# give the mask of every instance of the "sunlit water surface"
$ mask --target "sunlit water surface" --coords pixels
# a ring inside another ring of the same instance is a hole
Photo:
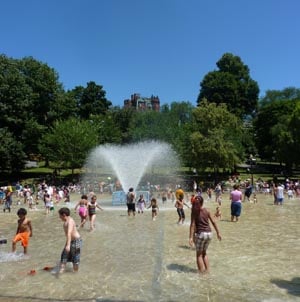
[[[223,219],[218,224],[223,239],[220,243],[215,236],[209,247],[208,253],[211,266],[211,273],[202,277],[196,271],[195,250],[188,245],[190,210],[185,209],[187,217],[185,225],[177,225],[177,212],[170,200],[163,206],[156,221],[152,221],[150,209],[134,217],[127,217],[126,207],[112,207],[109,199],[99,196],[99,200],[105,211],[97,211],[96,228],[94,232],[88,232],[88,225],[80,231],[83,241],[82,257],[79,272],[74,274],[70,265],[64,274],[58,275],[42,269],[46,267],[55,267],[65,242],[62,223],[59,219],[56,206],[55,214],[46,216],[41,206],[35,211],[29,211],[28,216],[32,219],[33,233],[30,243],[28,256],[22,255],[22,247],[18,243],[17,254],[11,254],[11,242],[16,230],[16,211],[18,207],[14,206],[12,213],[0,213],[0,236],[8,239],[9,243],[0,245],[0,301],[185,301],[263,301],[267,302],[290,301],[300,301],[300,230],[299,226],[300,208],[300,199],[285,202],[284,206],[274,206],[270,196],[258,195],[259,204],[244,203],[240,222],[231,224],[228,194],[224,194],[222,208]],[[73,210],[74,204],[80,196],[73,196],[71,205],[73,218],[79,223],[79,217]],[[216,204],[212,201],[206,203],[206,207],[214,211]],[[33,269],[36,273],[28,274]]]

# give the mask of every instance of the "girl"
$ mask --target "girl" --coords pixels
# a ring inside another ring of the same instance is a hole
[[[97,197],[96,195],[93,195],[90,202],[88,202],[87,206],[89,218],[90,224],[90,231],[94,230],[95,228],[96,211],[96,207],[97,208],[103,211],[103,209],[98,205],[96,201]]]
[[[201,273],[209,272],[209,262],[207,254],[207,249],[212,238],[212,232],[210,227],[210,223],[212,224],[217,234],[218,239],[221,240],[221,237],[217,225],[214,220],[210,213],[207,209],[203,207],[203,198],[200,196],[196,196],[192,208],[190,230],[189,242],[191,246],[195,245],[196,249],[196,259],[198,270]]]
[[[150,204],[148,208],[152,207],[152,220],[155,221],[158,214],[159,207],[158,206],[157,200],[154,198],[152,198],[150,202]]]
[[[86,196],[85,194],[81,196],[81,200],[79,200],[75,207],[75,213],[76,211],[79,206],[79,210],[78,213],[81,219],[81,222],[80,227],[84,227],[85,222],[86,223],[88,211],[87,205],[88,207],[88,201],[87,194]]]

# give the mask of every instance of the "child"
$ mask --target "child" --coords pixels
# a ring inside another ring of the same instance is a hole
[[[33,209],[34,207],[33,208],[34,202],[33,197],[33,193],[31,193],[27,200],[28,200],[29,209]]]
[[[212,224],[217,234],[218,239],[221,240],[221,237],[217,225],[212,217],[210,213],[207,209],[203,207],[203,199],[201,196],[197,196],[195,201],[193,204],[191,218],[189,239],[189,243],[191,246],[195,245],[196,249],[196,260],[199,273],[205,273],[209,272],[209,262],[207,253],[207,249],[211,240],[212,236],[212,232],[211,230],[210,223]]]
[[[159,209],[157,201],[155,198],[152,198],[150,202],[150,204],[148,208],[152,207],[152,220],[155,221],[158,214]]]
[[[67,262],[73,262],[73,272],[77,272],[79,268],[81,249],[82,244],[82,240],[78,231],[77,232],[75,221],[70,216],[70,209],[65,207],[59,209],[59,215],[60,219],[64,222],[63,227],[65,233],[66,239],[66,243],[64,248],[61,254],[60,269],[60,273],[64,272]]]
[[[190,208],[183,200],[184,196],[183,195],[179,195],[179,197],[176,201],[175,206],[177,208],[177,212],[179,217],[177,224],[183,224],[185,219],[184,205],[188,207],[189,208]]]
[[[75,207],[75,213],[77,209],[79,206],[79,210],[78,213],[81,219],[81,222],[80,227],[84,227],[85,223],[86,223],[88,211],[87,207],[88,203],[88,198],[86,194],[83,194],[78,202]]]
[[[214,215],[214,216],[217,220],[221,220],[222,216],[221,210],[219,206],[216,207],[216,211]]]
[[[90,231],[93,231],[95,228],[96,211],[96,207],[97,208],[103,211],[103,209],[98,205],[96,201],[97,197],[96,195],[93,195],[90,202],[88,202],[87,206],[88,212],[90,223]]]
[[[138,214],[141,213],[143,214],[144,209],[146,205],[146,203],[144,199],[142,194],[141,194],[137,202],[138,210]]]
[[[26,217],[27,213],[27,210],[23,208],[20,208],[17,213],[18,217],[19,217],[17,231],[12,243],[12,252],[16,252],[16,243],[21,240],[24,250],[24,254],[27,254],[27,249],[29,241],[29,237],[32,237],[32,228],[31,221]]]
[[[49,194],[47,192],[44,197],[46,212],[46,214],[49,214],[50,212],[51,202],[51,198]]]
[[[288,199],[293,199],[293,191],[290,187],[287,192],[288,194]]]
[[[258,202],[256,194],[254,192],[253,197],[253,203],[257,203]]]

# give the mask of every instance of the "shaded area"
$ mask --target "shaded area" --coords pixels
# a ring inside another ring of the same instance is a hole
[[[291,281],[278,279],[271,279],[270,281],[277,286],[286,290],[290,295],[294,295],[295,296],[300,297],[300,277],[295,277],[297,278],[292,278]]]
[[[181,273],[198,273],[198,270],[194,268],[189,267],[189,266],[173,263],[167,266],[168,269],[171,270]]]
[[[141,300],[120,300],[110,299],[92,298],[72,299],[65,299],[47,298],[35,297],[25,296],[27,297],[21,296],[9,296],[1,295],[0,297],[0,301],[10,302],[19,301],[25,302],[36,301],[44,301],[59,302],[63,301],[76,302],[83,302],[81,301],[88,302],[144,302]]]

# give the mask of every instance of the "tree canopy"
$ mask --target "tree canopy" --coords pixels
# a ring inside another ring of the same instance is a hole
[[[197,104],[200,105],[203,100],[217,104],[226,103],[229,112],[235,114],[239,117],[243,118],[249,115],[254,115],[257,110],[259,91],[258,83],[251,78],[249,69],[247,65],[245,65],[239,57],[229,53],[225,53],[222,57],[216,64],[219,69],[208,73],[203,79],[200,85],[200,92],[197,100]]]

